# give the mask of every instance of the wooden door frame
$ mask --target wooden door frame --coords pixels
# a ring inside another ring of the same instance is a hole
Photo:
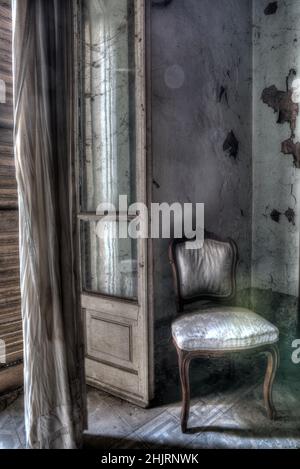
[[[147,187],[146,202],[149,209],[153,200],[153,167],[152,144],[152,45],[151,20],[152,2],[147,0],[143,0],[145,13],[144,32],[145,43],[144,52],[145,61],[144,65],[145,69],[145,83],[146,123],[146,135],[145,139],[146,151],[146,189]],[[149,237],[147,244],[147,258],[148,302],[148,336],[149,364],[148,368],[149,378],[149,392],[150,400],[155,398],[155,381],[154,336],[155,313],[154,312],[154,267],[153,240]]]

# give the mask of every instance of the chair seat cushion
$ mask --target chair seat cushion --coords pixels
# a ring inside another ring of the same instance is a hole
[[[189,351],[239,349],[246,349],[253,348],[277,342],[279,337],[279,332],[276,326],[257,314],[247,309],[235,307],[228,307],[212,307],[190,312],[181,316],[172,323],[172,335],[178,347],[182,350]]]

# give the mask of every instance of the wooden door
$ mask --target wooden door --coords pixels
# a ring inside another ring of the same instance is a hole
[[[145,76],[145,11],[144,0],[84,0],[80,2],[79,17],[79,54],[81,92],[79,98],[80,108],[78,186],[80,205],[78,209],[78,228],[80,232],[81,281],[81,299],[84,318],[86,343],[86,375],[87,383],[146,407],[151,396],[149,356],[150,352],[147,295],[147,241],[143,239],[120,239],[116,234],[121,221],[129,223],[136,217],[118,210],[118,195],[126,195],[129,203],[146,202],[146,133]],[[104,203],[114,204],[117,211],[116,219],[105,218],[99,207]],[[104,233],[99,236],[99,226],[104,226]]]

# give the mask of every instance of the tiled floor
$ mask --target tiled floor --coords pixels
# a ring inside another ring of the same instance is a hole
[[[274,399],[278,412],[278,419],[272,423],[266,417],[262,399],[262,383],[252,377],[251,383],[241,384],[245,379],[217,382],[201,387],[200,395],[193,399],[189,424],[189,433],[183,435],[180,430],[179,420],[180,414],[180,403],[178,399],[166,405],[163,401],[170,401],[170,393],[151,409],[142,409],[93,389],[88,389],[89,429],[85,436],[85,447],[106,449],[145,448],[215,448],[300,448],[300,382],[293,381],[288,383],[282,378],[277,379],[274,389]],[[21,448],[25,445],[22,396],[0,414],[0,448]]]

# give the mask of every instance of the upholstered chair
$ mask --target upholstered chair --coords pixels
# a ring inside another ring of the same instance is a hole
[[[189,366],[192,359],[201,357],[212,358],[244,353],[264,353],[268,355],[268,363],[263,388],[265,405],[269,418],[275,418],[275,410],[272,399],[272,387],[279,361],[279,355],[277,345],[279,334],[278,328],[254,312],[247,309],[230,305],[234,304],[236,284],[236,270],[238,258],[238,253],[236,245],[232,239],[221,239],[207,232],[203,245],[195,249],[187,249],[187,239],[174,239],[169,248],[169,256],[173,272],[178,311],[180,315],[172,322],[172,336],[178,355],[180,377],[182,389],[182,405],[181,424],[182,432],[186,432],[190,405]],[[190,311],[182,314],[185,306],[197,302],[197,307],[189,307]]]

